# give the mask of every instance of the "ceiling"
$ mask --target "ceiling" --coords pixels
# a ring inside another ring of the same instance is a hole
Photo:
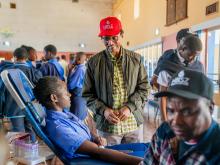
[[[40,51],[42,51],[43,47],[47,44],[53,44],[57,47],[59,51],[79,51],[96,52],[102,49],[103,45],[101,41],[98,37],[99,29],[99,21],[103,18],[107,16],[112,15],[112,7],[114,0],[81,0],[77,3],[72,3],[72,0],[25,0],[14,0],[17,6],[18,7],[14,10],[7,8],[9,1],[7,0],[1,0],[2,7],[1,8],[1,12],[5,14],[0,15],[1,22],[0,26],[0,30],[5,29],[12,34],[8,37],[4,36],[0,34],[0,50],[13,50],[21,45],[27,45],[31,46]],[[11,42],[9,47],[2,44],[6,41]],[[78,47],[82,42],[87,46],[83,47]]]

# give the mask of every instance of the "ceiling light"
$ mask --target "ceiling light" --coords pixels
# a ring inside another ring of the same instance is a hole
[[[10,42],[8,41],[3,41],[3,45],[4,45],[8,47],[10,46]]]
[[[87,46],[83,43],[79,43],[79,47],[83,48]]]
[[[158,36],[160,32],[159,28],[156,28],[155,31],[155,35]]]

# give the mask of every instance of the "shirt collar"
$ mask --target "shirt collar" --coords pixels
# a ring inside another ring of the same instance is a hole
[[[53,59],[49,59],[48,62],[57,62],[59,61],[55,58],[51,58]]]
[[[84,67],[86,65],[84,64],[78,64],[80,65],[76,65],[76,67]]]
[[[177,51],[177,55],[180,61],[180,62],[184,64],[185,59],[182,57],[181,56],[179,53],[178,49]]]
[[[29,63],[27,62],[15,62],[15,65],[20,65],[24,66],[31,67]]]
[[[56,111],[52,109],[48,110],[46,110],[47,116],[48,118],[52,118],[57,119],[64,118],[68,119],[69,118],[76,118],[76,116],[68,111],[69,110],[65,109],[61,112],[62,111]]]
[[[210,126],[203,134],[200,140],[199,139],[199,143],[203,143],[208,140],[208,139],[210,135],[213,131],[213,130],[218,124],[212,119],[211,125]]]
[[[197,144],[206,141],[212,132],[212,131],[215,127],[217,123],[212,119],[212,121],[209,127],[201,136],[199,140],[196,141],[198,142],[194,144]],[[189,144],[189,142],[183,141],[184,143]]]
[[[210,152],[209,150],[209,146],[210,144],[209,139],[212,138],[210,137],[215,135],[212,135],[213,131],[218,125],[212,118],[212,122],[209,128],[203,133],[201,137],[198,141],[197,144],[193,145],[182,157],[179,158],[181,159],[190,153],[195,150],[197,150],[204,154],[206,152]]]
[[[109,56],[109,58],[110,58],[112,62],[117,61],[118,61],[122,60],[123,50],[121,46],[120,49],[120,54],[119,58],[117,58],[107,50],[106,51]]]

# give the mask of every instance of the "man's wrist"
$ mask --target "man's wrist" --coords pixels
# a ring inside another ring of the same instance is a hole
[[[98,113],[103,116],[104,116],[104,113],[107,108],[108,110],[108,107],[104,106],[100,108]]]
[[[126,109],[130,111],[131,113],[131,109],[127,106],[126,105],[121,108]]]
[[[128,103],[124,106],[129,107],[127,108],[131,111],[129,112],[133,112],[135,109],[135,105],[132,103]]]

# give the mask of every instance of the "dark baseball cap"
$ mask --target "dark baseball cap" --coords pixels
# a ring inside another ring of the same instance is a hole
[[[174,75],[171,79],[169,83],[167,91],[165,91],[159,92],[155,94],[155,97],[160,97],[167,96],[167,97],[175,95],[175,96],[179,96],[184,98],[191,99],[207,98],[208,100],[212,100],[213,99],[214,91],[213,83],[212,82],[207,76],[200,72],[189,70],[181,70],[181,71]]]

